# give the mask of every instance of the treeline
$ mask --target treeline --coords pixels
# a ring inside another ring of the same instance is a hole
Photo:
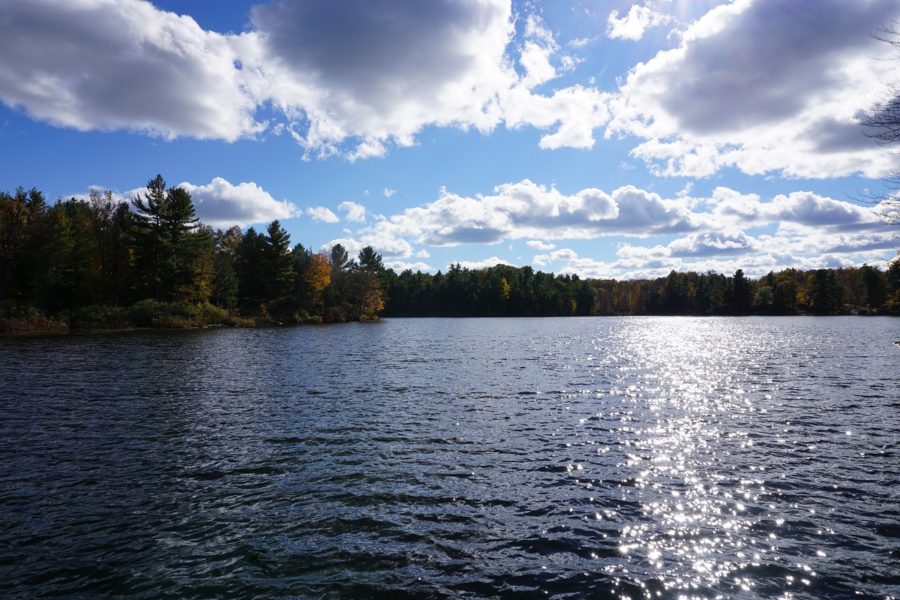
[[[900,262],[898,258],[886,272],[872,266],[806,271],[791,269],[769,274],[757,280],[747,278],[739,268],[732,277],[716,273],[672,272],[666,277],[650,280],[630,280],[626,281],[582,279],[575,275],[554,275],[535,271],[530,267],[499,266],[471,271],[454,264],[446,273],[432,275],[406,270],[398,276],[389,270],[385,276],[386,295],[389,299],[385,313],[389,316],[558,316],[581,315],[775,315],[900,314]]]
[[[732,276],[676,272],[655,280],[622,281],[582,279],[573,275],[556,275],[503,265],[473,271],[454,264],[446,273],[396,272],[383,267],[382,258],[369,246],[352,259],[341,245],[335,245],[328,254],[312,252],[301,244],[291,245],[290,236],[276,219],[263,231],[239,229],[213,230],[199,222],[190,194],[181,188],[168,188],[160,175],[147,183],[147,191],[128,203],[116,200],[111,193],[91,192],[89,199],[68,199],[49,204],[37,189],[0,193],[0,331],[142,327],[188,327],[215,324],[237,325],[364,320],[387,316],[461,316],[842,314],[854,311],[869,314],[900,314],[900,260],[895,260],[886,272],[874,267],[805,271],[790,269],[752,281],[739,270]]]
[[[68,199],[49,205],[39,190],[18,189],[14,195],[0,194],[0,329],[19,329],[155,327],[185,327],[218,324],[246,325],[275,322],[287,323],[375,319],[384,306],[381,278],[383,268],[380,256],[367,246],[354,261],[343,247],[336,245],[327,256],[290,243],[290,236],[276,219],[261,233],[252,228],[244,232],[236,226],[224,231],[209,228],[199,222],[190,194],[181,188],[168,188],[160,175],[148,182],[146,194],[136,195],[131,204],[116,200],[111,193],[91,192],[89,199]]]

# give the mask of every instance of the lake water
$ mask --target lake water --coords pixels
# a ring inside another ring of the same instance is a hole
[[[900,319],[836,318],[722,318],[396,319],[378,323],[272,329],[218,330],[0,339],[0,598],[127,596],[143,598],[474,597],[900,598],[900,388]]]

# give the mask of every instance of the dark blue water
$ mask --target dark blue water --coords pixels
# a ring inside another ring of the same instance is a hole
[[[456,597],[900,598],[900,346],[900,320],[884,318],[689,319],[685,318],[399,320],[337,326],[0,339],[0,598],[129,596],[143,598]]]

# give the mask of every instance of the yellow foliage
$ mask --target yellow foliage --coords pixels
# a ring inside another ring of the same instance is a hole
[[[320,294],[331,282],[331,266],[328,257],[321,253],[311,255],[309,262],[303,274],[303,281],[312,291],[316,295]]]

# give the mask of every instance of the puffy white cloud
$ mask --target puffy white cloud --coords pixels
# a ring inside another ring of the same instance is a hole
[[[501,94],[500,101],[503,117],[507,126],[514,129],[527,125],[545,129],[557,126],[557,131],[545,135],[540,139],[539,146],[544,149],[557,149],[562,147],[583,148],[592,148],[595,142],[593,134],[595,129],[609,122],[610,115],[607,107],[609,95],[596,89],[576,84],[568,87],[556,90],[549,96],[537,95],[523,85],[517,85]]]
[[[322,250],[326,251],[338,243],[344,246],[353,257],[366,246],[372,246],[375,251],[385,257],[392,258],[410,258],[413,254],[412,245],[406,240],[378,234],[367,233],[356,237],[347,237],[334,239],[321,246]]]
[[[564,248],[548,253],[550,254],[535,255],[532,260],[533,264],[536,266],[542,267],[561,260],[572,260],[577,258],[577,254],[571,249]]]
[[[710,232],[696,233],[676,240],[668,244],[669,255],[677,257],[690,257],[744,254],[757,248],[753,239],[749,237],[742,231],[731,231],[729,232]]]
[[[764,245],[761,241],[754,238],[739,230],[722,232],[711,232],[693,233],[681,238],[677,238],[666,245],[642,246],[626,244],[619,247],[616,254],[619,259],[618,266],[635,266],[661,268],[675,264],[682,265],[689,263],[672,259],[701,259],[711,257],[746,255],[762,250]],[[570,260],[575,256],[561,256]]]
[[[385,268],[392,269],[396,272],[400,273],[405,270],[410,270],[414,272],[430,272],[434,270],[431,266],[423,262],[409,262],[398,260],[388,261],[383,263]]]
[[[275,132],[286,131],[312,156],[339,154],[353,160],[383,155],[395,146],[412,146],[425,126],[471,128],[487,134],[498,127],[541,129],[540,148],[593,148],[597,129],[606,126],[606,136],[635,136],[641,141],[631,152],[658,174],[704,177],[731,166],[753,175],[775,172],[798,177],[832,177],[858,173],[879,178],[896,166],[896,159],[863,135],[859,122],[884,98],[895,75],[890,46],[875,40],[870,33],[900,17],[900,6],[893,0],[823,0],[812,11],[789,0],[740,0],[715,7],[683,31],[677,46],[633,67],[618,91],[560,78],[578,64],[529,6],[514,16],[509,0],[440,0],[412,4],[395,0],[274,0],[253,8],[246,33],[220,34],[202,29],[191,17],[163,11],[141,0],[31,0],[5,3],[0,28],[0,102],[21,109],[34,118],[81,130],[135,130],[170,138],[180,136],[232,140],[255,136],[269,127]],[[668,19],[649,2],[631,5],[626,14],[610,13],[610,35],[632,39]],[[582,47],[591,40],[573,40],[568,47]],[[263,123],[257,111],[272,115]]]
[[[476,270],[491,267],[498,265],[510,265],[513,264],[504,259],[494,256],[480,260],[468,261],[458,261],[452,264],[459,264],[462,268],[466,268],[472,270]],[[449,264],[445,267],[448,269],[453,265]]]
[[[558,77],[557,67],[553,64],[554,58],[560,49],[554,37],[541,20],[534,15],[529,15],[526,21],[525,32],[526,40],[520,52],[519,61],[525,73],[519,84],[529,89],[539,86]],[[574,59],[565,56],[562,66],[566,70],[574,67]]]
[[[397,190],[387,187],[383,189],[383,193],[386,198],[390,198],[394,196],[397,192]]]
[[[887,228],[872,208],[800,191],[778,195],[767,201],[723,187],[716,188],[710,198],[677,197],[672,200],[633,186],[624,186],[609,193],[595,188],[587,188],[569,195],[528,180],[496,186],[492,195],[461,196],[444,189],[433,202],[378,219],[357,231],[357,237],[396,256],[410,256],[412,245],[453,246],[464,244],[497,244],[507,240],[525,239],[528,247],[546,252],[556,248],[549,240],[593,239],[613,235],[643,238],[662,235],[689,235],[667,247],[666,257],[679,257],[725,255],[759,250],[757,244],[743,232],[748,228],[777,225],[782,228],[791,226],[829,233],[882,232]],[[558,260],[552,254],[538,255],[537,260]]]
[[[322,223],[333,224],[340,221],[339,217],[326,207],[310,207],[305,210],[305,212],[313,221]]]
[[[0,26],[0,102],[23,109],[34,118],[82,130],[137,130],[172,138],[180,136],[232,140],[254,136],[271,126],[273,132],[287,131],[312,156],[339,154],[354,160],[384,155],[393,146],[413,146],[417,134],[426,126],[473,128],[486,133],[503,124],[510,128],[529,126],[550,130],[541,141],[542,148],[591,147],[594,129],[607,122],[606,95],[582,86],[558,87],[543,95],[534,90],[575,67],[576,59],[560,53],[559,45],[537,17],[529,16],[519,45],[510,0],[440,0],[412,4],[395,0],[275,0],[253,7],[248,31],[240,34],[220,34],[202,29],[192,18],[161,10],[142,0],[37,0],[5,3]],[[273,110],[275,121],[259,122],[254,116],[258,109]],[[516,73],[515,62],[523,66],[524,74]]]
[[[885,83],[893,81],[893,62],[878,59],[890,55],[891,47],[872,38],[872,32],[900,17],[900,6],[893,0],[868,0],[864,2],[822,1],[813,10],[789,0],[742,0],[716,7],[689,27],[682,37],[680,46],[633,67],[612,106],[614,117],[606,134],[633,134],[647,140],[635,148],[632,154],[649,162],[658,174],[706,177],[724,167],[736,167],[749,174],[776,172],[798,177],[832,177],[858,173],[877,178],[891,171],[892,157],[864,136],[859,120],[885,96]]]
[[[360,204],[350,201],[343,201],[338,205],[338,209],[344,213],[344,219],[349,222],[365,223],[366,219],[366,207]]]
[[[818,228],[824,227],[833,230],[850,230],[880,227],[882,223],[875,213],[869,208],[825,197],[809,192],[793,192],[787,195],[780,194],[773,199],[767,215],[769,222],[795,223]]]
[[[255,224],[267,223],[277,219],[286,219],[299,216],[303,213],[297,206],[285,200],[279,201],[254,182],[244,182],[234,185],[224,178],[216,177],[209,184],[197,185],[187,182],[183,182],[177,185],[190,193],[199,217],[205,224],[215,227],[245,226]],[[147,191],[142,188],[141,193]]]
[[[371,145],[371,154],[383,153],[383,142],[390,141],[403,145],[411,145],[414,134],[426,123],[446,125],[461,121],[487,131],[497,120],[483,108],[511,76],[502,58],[513,30],[510,3],[499,0],[442,0],[424,3],[411,3],[388,0],[353,0],[337,3],[328,0],[280,1],[254,7],[251,17],[261,46],[259,60],[250,61],[261,70],[260,94],[271,97],[276,105],[309,121],[303,139],[312,149],[327,149],[351,136]]]
[[[496,186],[492,195],[460,196],[443,189],[436,201],[376,220],[322,246],[326,251],[339,242],[354,256],[366,245],[371,245],[398,269],[432,270],[428,264],[408,258],[429,258],[428,250],[413,245],[495,244],[508,240],[525,238],[527,246],[546,253],[533,256],[533,265],[593,277],[637,278],[662,276],[672,270],[733,272],[738,266],[754,277],[787,267],[811,268],[878,263],[900,245],[899,233],[877,217],[877,207],[863,206],[803,191],[779,194],[769,200],[723,187],[716,188],[708,198],[682,197],[671,199],[628,185],[608,193],[590,187],[570,195],[525,180]],[[278,201],[253,182],[234,185],[219,177],[207,185],[179,184],[193,195],[201,220],[214,226],[245,225],[298,216],[302,212],[290,202]],[[541,240],[590,239],[609,235],[651,239],[649,245],[623,244],[613,261],[599,261]],[[314,219],[329,221],[338,217],[321,207],[305,211]],[[496,255],[484,260],[464,263],[474,269],[508,261]],[[348,215],[365,215],[363,206],[343,202],[340,209]],[[774,233],[750,235],[746,229],[774,226]],[[678,234],[666,244],[655,243],[652,236]]]
[[[702,238],[694,236],[675,240],[666,246],[657,245],[649,247],[626,244],[618,249],[616,259],[603,261],[577,255],[573,252],[557,271],[591,278],[634,279],[663,277],[673,270],[681,272],[714,272],[730,274],[740,267],[748,276],[759,277],[771,271],[778,271],[789,268],[809,269],[858,266],[864,263],[881,264],[885,262],[885,247],[890,248],[887,240],[872,240],[867,244],[856,238],[850,245],[843,247],[830,244],[825,239],[811,240],[807,237],[763,236],[757,239],[741,234],[741,243],[747,243],[747,248],[712,248],[704,246]],[[700,252],[678,254],[681,248],[696,249]],[[893,244],[899,240],[894,235]]]
[[[671,22],[672,17],[666,14],[655,11],[649,6],[638,4],[633,4],[626,15],[620,18],[618,10],[612,10],[608,17],[607,37],[615,39],[640,40],[648,29]]]
[[[744,226],[774,223],[783,224],[793,224],[816,228],[824,228],[830,232],[879,229],[883,228],[883,221],[872,207],[863,206],[822,196],[806,191],[800,191],[776,195],[770,202],[763,202],[757,194],[741,194],[728,188],[717,187],[706,204],[711,206],[711,224],[734,224]]]
[[[250,86],[259,98],[268,98],[294,120],[292,128],[296,139],[315,155],[343,152],[352,159],[383,155],[392,145],[411,146],[420,130],[427,125],[456,126],[489,132],[502,123],[511,128],[527,126],[553,130],[541,139],[541,148],[592,147],[594,129],[607,123],[606,94],[577,85],[555,89],[543,95],[534,90],[575,67],[575,58],[561,54],[558,43],[535,15],[526,17],[522,46],[514,46],[515,26],[509,0],[441,0],[413,5],[393,0],[334,2],[327,0],[283,0],[254,8],[253,21],[257,31],[246,39],[247,61],[261,75]],[[517,57],[524,73],[518,75],[510,59]]]
[[[465,244],[494,244],[524,238],[527,246],[543,252],[532,257],[532,264],[587,276],[624,278],[655,277],[676,270],[733,272],[738,266],[754,276],[787,267],[814,268],[826,265],[875,264],[900,243],[900,235],[877,217],[877,207],[859,205],[803,191],[780,194],[768,200],[724,187],[715,188],[709,197],[693,197],[683,194],[671,200],[633,186],[625,186],[608,193],[591,187],[568,195],[527,180],[496,186],[491,195],[460,196],[443,188],[435,201],[380,218],[340,242],[355,250],[368,243],[386,255],[405,259],[413,255],[413,245],[455,246]],[[645,244],[630,243],[619,246],[615,260],[601,262],[542,240],[590,240],[608,236],[650,240]],[[498,257],[470,263],[482,267]],[[657,239],[662,235],[676,237],[662,244]]]
[[[424,206],[410,208],[374,224],[363,231],[386,238],[407,238],[419,243],[447,246],[469,243],[497,243],[505,239],[540,238],[550,239],[571,238],[589,238],[610,231],[632,231],[640,233],[678,231],[694,227],[688,221],[692,217],[674,202],[631,188],[623,188],[610,194],[589,187],[570,195],[524,180],[517,183],[508,183],[496,187],[492,196],[463,197],[443,189],[439,198]]]
[[[681,233],[698,229],[701,225],[700,218],[689,209],[689,203],[683,199],[665,199],[657,194],[628,185],[616,190],[611,195],[619,207],[619,215],[615,222],[609,224],[608,232],[629,233],[635,235],[650,235],[666,233]]]
[[[232,140],[258,133],[264,127],[252,117],[257,103],[241,84],[242,75],[232,37],[203,30],[192,18],[158,10],[149,3],[137,0],[30,0],[26,2],[3,2],[0,30],[0,102],[24,109],[30,116],[56,125],[82,130],[136,130],[170,138],[178,136]]]
[[[861,253],[876,254],[885,257],[884,251],[896,250],[900,244],[900,233],[886,228],[882,231],[842,233],[835,234],[818,229],[794,225],[779,226],[776,234],[759,236],[759,245],[768,251],[777,254],[787,254],[815,256],[836,255],[853,255]]]

